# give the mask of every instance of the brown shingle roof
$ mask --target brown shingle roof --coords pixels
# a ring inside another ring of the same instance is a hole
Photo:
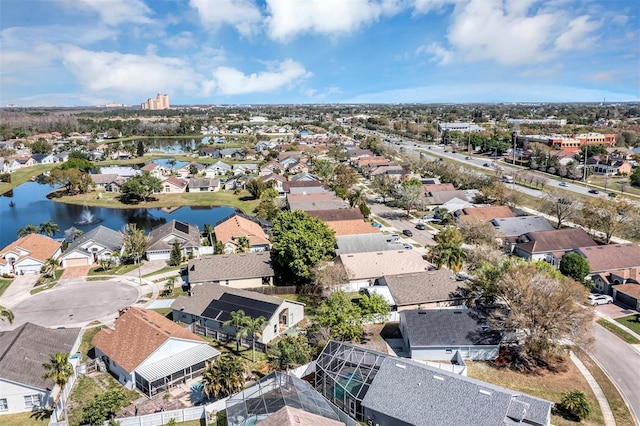
[[[359,209],[355,208],[350,208],[346,209],[336,209],[316,210],[308,212],[309,216],[315,217],[325,222],[338,221],[351,220],[362,219],[364,218],[362,214]]]
[[[263,426],[344,426],[344,423],[296,408],[289,406],[285,406],[269,416],[259,423]]]
[[[0,263],[5,264],[4,255],[9,252],[14,252],[18,254],[20,250],[27,252],[27,253],[20,256],[16,261],[16,263],[23,259],[29,257],[44,262],[55,254],[57,250],[61,248],[61,243],[43,235],[32,233],[15,241],[4,248],[0,253]]]
[[[270,252],[256,252],[254,253],[245,253],[225,255],[214,255],[190,260],[188,266],[189,281],[193,283],[219,281],[226,280],[271,277],[275,274],[271,265]]]
[[[609,245],[582,247],[578,248],[577,252],[587,259],[591,272],[611,271],[620,269],[640,267],[640,246],[635,244],[613,244]]]
[[[557,229],[546,231],[530,232],[517,237],[517,247],[522,250],[530,253],[563,252],[575,249],[581,247],[595,246],[597,245],[585,231],[580,228],[567,228],[563,229]]]
[[[382,285],[387,285],[395,301],[398,306],[425,303],[462,299],[461,292],[461,287],[460,282],[456,281],[455,274],[448,270],[435,270],[409,274],[386,275],[377,282]]]
[[[176,338],[195,341],[204,341],[200,337],[154,311],[145,309],[132,307],[115,320],[114,329],[105,328],[98,332],[92,340],[93,345],[128,372],[132,372],[147,358],[170,338]]]
[[[345,254],[339,255],[339,261],[345,268],[349,280],[357,280],[378,278],[385,275],[390,275],[423,272],[427,270],[431,265],[422,258],[422,255],[413,250],[387,250],[389,251]]]
[[[265,233],[259,224],[238,215],[234,215],[213,228],[214,229],[216,240],[226,244],[242,236],[247,237],[251,245],[260,245],[269,244],[269,240],[265,237]]]
[[[621,284],[619,285],[615,285],[612,287],[616,290],[625,294],[633,297],[637,299],[640,299],[640,284]]]
[[[439,184],[424,184],[423,187],[425,193],[430,193],[444,191],[453,191],[457,189],[451,183],[447,183],[441,184],[443,183]]]
[[[511,210],[508,206],[492,206],[490,207],[482,207],[466,208],[461,210],[455,213],[462,219],[473,218],[483,221],[490,221],[496,218],[509,217],[515,217],[514,213]]]
[[[334,231],[336,236],[379,233],[380,231],[377,227],[372,227],[370,223],[366,222],[362,219],[358,219],[354,220],[348,220],[334,221],[326,222],[327,226]]]

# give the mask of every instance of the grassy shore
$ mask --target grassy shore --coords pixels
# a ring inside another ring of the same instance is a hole
[[[45,172],[49,171],[59,164],[46,164],[44,165],[38,165],[19,169],[11,173],[11,183],[4,182],[0,183],[0,194],[3,194],[13,189],[21,184],[31,180],[32,178],[37,176]]]
[[[217,192],[206,192],[159,194],[155,195],[152,201],[141,202],[137,204],[125,204],[120,202],[118,198],[119,194],[109,193],[102,193],[101,199],[97,197],[98,192],[68,196],[54,197],[52,200],[69,204],[86,205],[94,207],[117,208],[173,208],[183,206],[212,207],[215,206],[230,206],[241,210],[248,214],[253,214],[256,207],[259,201],[251,199],[250,195],[246,190],[237,195],[230,191],[219,191]]]

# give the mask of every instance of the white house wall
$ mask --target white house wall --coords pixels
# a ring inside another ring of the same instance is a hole
[[[85,259],[87,265],[91,265],[93,262],[93,256],[87,253],[85,253],[79,252],[74,250],[73,252],[67,253],[62,257],[62,266],[64,267],[68,267],[67,262],[72,260],[79,259]]]
[[[14,268],[17,273],[34,274],[38,274],[41,270],[45,263],[29,258],[25,258],[14,264]]]
[[[40,405],[46,405],[49,401],[49,392],[45,390],[39,389],[29,386],[2,379],[0,379],[0,399],[7,399],[8,410],[4,411],[0,411],[0,424],[3,424],[1,415],[33,411],[32,410],[34,409],[25,407],[25,396],[34,395],[38,395],[40,399]]]
[[[109,358],[96,347],[95,352],[96,358],[101,358],[106,357],[105,364],[106,362],[107,367],[117,379],[120,383],[129,389],[134,389],[135,385],[135,380],[132,374],[131,374],[112,360]]]
[[[464,360],[483,361],[496,359],[499,351],[497,346],[465,346],[451,345],[453,346],[427,347],[410,347],[410,355],[411,359],[426,361],[450,361],[456,351],[459,351]]]

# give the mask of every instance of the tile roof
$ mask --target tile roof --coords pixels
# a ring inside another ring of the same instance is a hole
[[[491,221],[494,226],[499,232],[507,237],[519,236],[527,232],[532,232],[553,230],[553,228],[546,218],[542,216],[521,216],[519,217],[497,218]]]
[[[413,250],[390,250],[379,252],[342,254],[338,260],[343,265],[350,280],[357,280],[377,278],[387,275],[391,275],[407,273],[414,273],[426,271],[431,265],[423,259],[421,254]]]
[[[408,274],[390,275],[386,275],[377,280],[376,285],[386,285],[389,289],[395,301],[397,306],[462,299],[460,290],[465,286],[455,279],[455,274],[448,270],[442,269]]]
[[[68,353],[72,351],[81,330],[77,328],[51,329],[30,323],[26,323],[13,330],[0,332],[0,378],[27,385],[40,389],[52,389],[54,385],[51,379],[41,378],[44,371],[43,364],[50,362],[50,355],[57,352]]]
[[[270,252],[256,252],[254,253],[244,253],[225,255],[214,255],[190,260],[188,266],[189,281],[193,283],[252,278],[272,277],[274,273],[271,263]]]
[[[309,212],[309,216],[315,217],[325,222],[350,220],[363,219],[364,217],[358,208],[343,208],[339,209],[314,210]]]
[[[152,229],[149,235],[149,243],[147,251],[170,250],[173,246],[175,240],[179,240],[183,247],[196,247],[200,245],[200,233],[197,225],[172,220],[172,221]]]
[[[99,225],[72,241],[64,252],[63,256],[68,253],[76,249],[88,242],[95,242],[113,251],[116,250],[120,250],[123,244],[122,234],[119,232],[106,227],[102,225]]]
[[[130,373],[170,338],[175,338],[194,341],[204,341],[203,339],[153,310],[131,307],[116,319],[114,329],[106,328],[102,329],[93,337],[92,344],[125,370]]]
[[[214,227],[214,229],[216,240],[226,244],[226,243],[235,241],[238,237],[247,237],[251,245],[266,245],[270,244],[269,240],[266,238],[265,233],[260,225],[250,220],[235,214]]]
[[[517,248],[529,253],[539,253],[563,251],[573,250],[579,247],[598,246],[585,231],[580,228],[566,228],[564,229],[555,229],[548,231],[541,231],[525,233],[517,237],[516,244]]]
[[[484,221],[491,221],[492,219],[506,217],[515,217],[515,215],[512,211],[508,206],[492,206],[490,207],[483,207],[465,208],[457,212],[456,211],[456,216],[463,218],[467,217],[474,218]]]
[[[408,334],[408,339],[412,347],[457,346],[487,345],[491,346],[498,345],[502,339],[501,333],[490,328],[485,317],[480,316],[477,311],[470,309],[428,309],[424,310],[406,310],[400,312],[401,329]]]
[[[370,223],[366,222],[362,219],[355,220],[348,220],[334,221],[326,222],[327,226],[334,231],[336,236],[352,235],[365,234],[377,234],[381,233],[380,229],[372,226]]]
[[[636,268],[640,267],[640,245],[632,244],[613,244],[599,246],[579,247],[576,251],[587,259],[592,273],[604,271],[610,271],[629,268]]]
[[[23,259],[28,258],[35,259],[44,263],[51,257],[61,248],[61,243],[41,234],[32,233],[13,242],[0,251],[0,264],[6,264],[4,257],[6,253],[11,252],[18,254],[22,251],[27,252],[19,256],[15,263],[16,263]]]

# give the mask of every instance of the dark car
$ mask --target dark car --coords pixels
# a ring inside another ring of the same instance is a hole
[[[592,189],[588,191],[589,193],[594,194],[599,194],[599,191],[594,189]]]
[[[483,166],[486,167],[490,167],[490,164],[488,163],[484,163]]]
[[[403,235],[407,236],[408,237],[412,237],[413,235],[412,231],[408,229],[406,229],[402,231]]]
[[[425,230],[426,228],[424,224],[423,223],[420,223],[416,224],[415,228],[419,230]]]
[[[612,192],[611,192],[607,195],[612,198],[616,198],[617,196],[617,194]]]

